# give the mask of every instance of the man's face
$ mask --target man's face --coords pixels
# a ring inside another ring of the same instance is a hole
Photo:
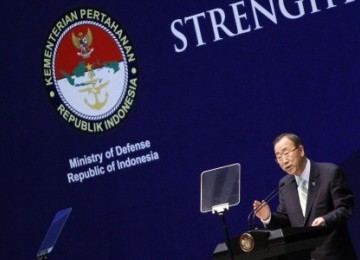
[[[292,141],[286,137],[284,137],[277,142],[274,147],[275,157],[276,155],[276,160],[281,168],[287,173],[293,175],[299,175],[303,172],[305,165],[305,156],[304,149],[302,145],[296,147]]]

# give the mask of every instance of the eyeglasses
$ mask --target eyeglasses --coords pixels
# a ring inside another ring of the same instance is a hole
[[[281,154],[276,156],[275,161],[275,162],[280,164],[283,160],[285,157],[285,159],[289,159],[291,155],[291,153],[298,149],[300,147],[295,147],[294,149],[290,151],[286,151]]]

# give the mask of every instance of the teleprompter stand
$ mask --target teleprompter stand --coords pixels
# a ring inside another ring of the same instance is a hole
[[[217,205],[213,207],[213,211],[212,209],[213,214],[216,214],[221,217],[222,224],[225,236],[226,242],[227,240],[228,249],[230,257],[231,260],[234,260],[234,256],[231,244],[230,236],[228,230],[226,223],[225,214],[229,209],[229,207],[228,203],[225,204]]]

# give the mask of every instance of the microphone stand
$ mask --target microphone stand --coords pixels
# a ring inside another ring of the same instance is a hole
[[[280,191],[284,189],[292,183],[295,182],[295,179],[294,179],[288,183],[287,184],[283,183],[277,188],[270,193],[262,202],[261,204],[257,206],[254,210],[249,213],[248,217],[248,221],[249,229],[252,230],[257,229],[257,226],[255,229],[254,224],[255,214],[260,210],[275,197],[279,194]],[[252,217],[252,221],[250,221],[251,215]]]
[[[277,189],[273,190],[262,202],[261,204],[257,206],[254,210],[249,213],[248,217],[248,221],[249,229],[252,230],[257,229],[257,227],[255,228],[254,222],[255,215],[264,205],[270,201],[276,196],[277,196],[280,190],[278,187]],[[252,217],[252,221],[250,221],[251,215]]]

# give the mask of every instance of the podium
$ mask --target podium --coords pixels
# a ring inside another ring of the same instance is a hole
[[[233,254],[235,260],[239,259],[244,260],[258,260],[262,259],[273,260],[277,259],[286,260],[305,260],[310,259],[310,252],[322,243],[325,239],[329,232],[327,228],[323,227],[290,227],[286,228],[273,230],[254,230],[246,232],[233,238],[229,241]],[[222,243],[217,245],[213,253],[213,260],[227,260],[231,259],[228,249],[228,244]]]

